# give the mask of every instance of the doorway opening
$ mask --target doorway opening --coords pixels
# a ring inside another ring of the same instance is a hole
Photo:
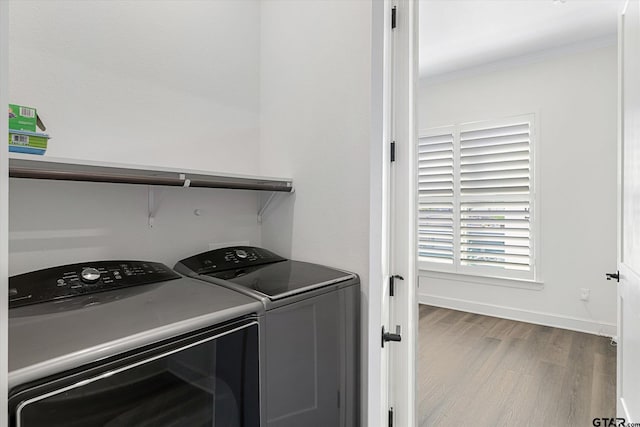
[[[421,0],[419,6],[420,55],[418,88],[417,213],[419,332],[417,347],[417,424],[421,426],[474,425],[591,425],[594,418],[616,417],[616,326],[616,285],[605,278],[605,272],[614,270],[617,262],[618,90],[618,17],[623,1],[495,1]]]

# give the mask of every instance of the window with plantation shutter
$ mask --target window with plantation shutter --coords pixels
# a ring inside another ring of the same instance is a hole
[[[418,154],[418,251],[421,268],[470,274],[509,278],[534,279],[533,245],[533,234],[533,116],[524,116],[489,122],[480,122],[429,130],[419,139]]]
[[[454,184],[454,142],[453,133],[447,132],[424,137],[419,139],[418,160],[419,179],[418,186],[419,195],[418,208],[418,229],[419,255],[422,259],[437,263],[453,264],[454,254],[454,225],[453,206]]]

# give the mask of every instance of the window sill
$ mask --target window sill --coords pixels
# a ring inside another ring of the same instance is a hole
[[[507,287],[531,290],[540,291],[544,289],[544,282],[524,279],[506,278],[483,276],[472,275],[457,273],[437,271],[419,268],[419,277],[431,278],[436,279],[472,283],[486,285]]]

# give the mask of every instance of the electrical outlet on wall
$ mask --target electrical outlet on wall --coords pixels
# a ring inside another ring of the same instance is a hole
[[[581,288],[580,291],[580,299],[583,301],[588,301],[590,296],[590,289],[588,288]]]
[[[238,246],[249,246],[251,242],[247,241],[236,241],[234,242],[213,243],[209,243],[209,247],[208,250],[213,250],[227,247]]]

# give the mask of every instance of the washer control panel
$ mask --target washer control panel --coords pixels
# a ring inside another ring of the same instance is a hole
[[[165,265],[160,263],[141,261],[98,261],[54,267],[9,277],[9,307],[13,308],[33,304],[63,299],[75,296],[133,286],[149,284],[176,279],[181,277]]]
[[[199,254],[183,260],[179,262],[190,270],[198,274],[208,274],[228,270],[243,268],[283,261],[287,260],[265,249],[255,247],[239,246],[213,250]]]

